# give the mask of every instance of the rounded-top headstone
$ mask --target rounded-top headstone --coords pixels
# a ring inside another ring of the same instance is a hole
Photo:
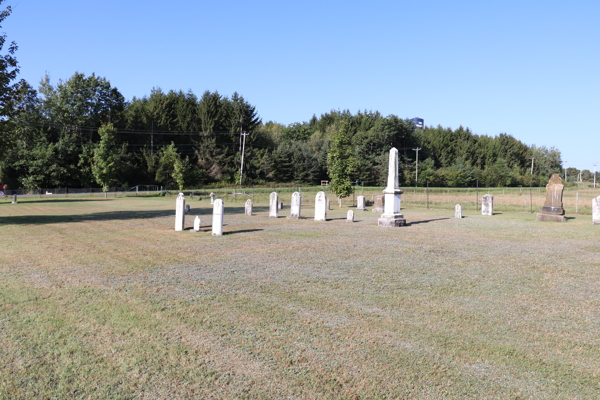
[[[278,196],[277,192],[273,192],[270,194],[269,203],[269,217],[271,217],[278,218],[279,210],[279,205]]]
[[[456,204],[455,207],[455,218],[462,218],[462,208],[460,204]]]
[[[292,195],[291,200],[290,213],[289,218],[296,219],[300,218],[301,208],[301,196],[299,192],[294,192]]]
[[[252,211],[253,205],[252,199],[247,199],[245,203],[245,215],[250,216],[252,215]]]
[[[354,222],[354,214],[353,210],[349,210],[347,213],[347,222]]]
[[[327,219],[328,200],[326,195],[322,190],[316,194],[315,201],[315,213],[314,220],[321,221],[326,221]]]

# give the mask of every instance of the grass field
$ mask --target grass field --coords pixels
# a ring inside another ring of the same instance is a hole
[[[254,203],[255,216],[243,216],[243,200],[225,202],[225,236],[211,237],[211,207],[208,200],[188,200],[192,208],[185,225],[190,228],[196,214],[202,218],[202,232],[174,232],[174,197],[103,198],[20,198],[16,205],[0,200],[0,399],[189,399],[193,398],[430,399],[596,399],[600,397],[600,226],[591,225],[591,215],[571,215],[565,224],[537,223],[533,214],[500,212],[488,218],[465,208],[463,220],[453,219],[453,210],[410,208],[402,210],[410,226],[394,229],[376,227],[377,213],[357,212],[355,224],[344,221],[347,208],[331,210],[328,222],[314,222],[312,207],[303,209],[304,219],[268,218],[267,201]],[[289,199],[281,216],[289,214]]]

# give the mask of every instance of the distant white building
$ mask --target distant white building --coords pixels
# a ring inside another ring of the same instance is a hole
[[[419,117],[414,117],[410,119],[414,124],[416,129],[423,129],[424,127],[424,119]]]

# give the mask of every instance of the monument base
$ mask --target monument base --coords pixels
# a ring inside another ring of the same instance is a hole
[[[541,213],[537,213],[536,216],[536,221],[551,222],[566,222],[566,219],[564,215],[558,215]]]
[[[378,226],[391,227],[397,227],[406,226],[406,220],[402,214],[396,214],[390,215],[382,214],[381,218],[378,219]]]

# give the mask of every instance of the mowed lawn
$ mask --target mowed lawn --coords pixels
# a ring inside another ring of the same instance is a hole
[[[202,217],[202,232],[174,232],[175,198],[60,198],[40,199],[20,197],[17,205],[0,199],[0,399],[285,399],[465,399],[596,399],[600,397],[600,226],[591,225],[591,216],[577,216],[563,224],[535,222],[535,215],[502,213],[485,217],[468,210],[463,220],[453,219],[453,210],[403,209],[410,226],[394,229],[375,226],[379,214],[357,211],[355,223],[345,222],[346,209],[330,211],[328,222],[313,221],[313,209],[303,209],[304,220],[289,220],[287,206],[278,219],[268,217],[267,204],[256,204],[254,217],[243,216],[243,203],[225,203],[225,236],[211,237],[211,207],[208,200],[191,200],[186,226],[191,229],[195,215]]]

